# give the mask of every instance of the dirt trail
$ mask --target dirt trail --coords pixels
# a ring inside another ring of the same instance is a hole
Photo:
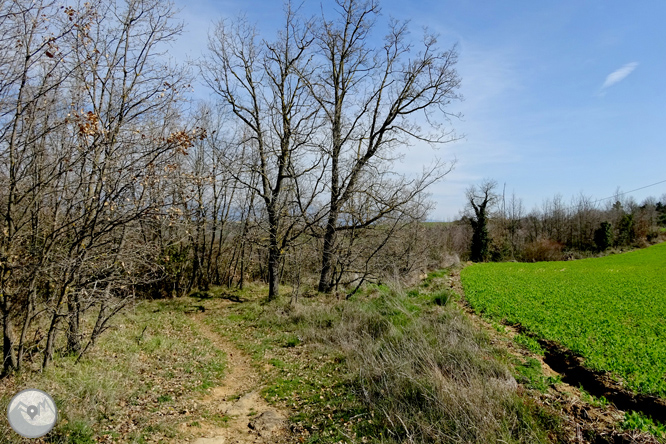
[[[199,313],[194,317],[202,334],[206,337],[218,348],[226,353],[228,369],[222,385],[212,389],[209,395],[204,398],[203,402],[214,416],[217,424],[224,423],[223,427],[212,422],[201,424],[202,428],[195,433],[200,437],[194,439],[193,444],[251,444],[274,443],[286,439],[286,415],[271,406],[260,396],[261,380],[259,373],[252,365],[251,358],[235,347],[232,343],[213,331],[204,322],[205,315]]]

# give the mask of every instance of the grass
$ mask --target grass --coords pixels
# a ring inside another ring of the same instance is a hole
[[[500,263],[478,264],[465,268],[461,274],[466,296],[473,308],[497,321],[520,324],[537,337],[554,340],[585,358],[586,365],[593,369],[609,371],[636,392],[666,396],[666,343],[662,340],[666,334],[666,323],[662,314],[666,312],[666,272],[666,242],[646,249],[600,258],[566,262],[532,263]]]
[[[349,301],[322,294],[290,305],[287,294],[270,303],[265,303],[266,287],[252,284],[241,292],[215,288],[192,297],[142,302],[116,320],[116,327],[103,336],[89,356],[76,366],[73,357],[56,356],[54,363],[44,374],[25,372],[0,381],[0,397],[5,407],[12,395],[25,386],[40,388],[54,396],[61,418],[46,442],[65,443],[120,442],[124,443],[179,442],[200,434],[206,423],[226,428],[231,417],[211,413],[201,401],[208,388],[221,383],[226,358],[201,332],[191,313],[196,313],[214,331],[227,337],[251,357],[262,376],[263,397],[271,403],[291,411],[290,427],[299,443],[430,443],[471,442],[546,443],[558,436],[559,423],[554,414],[522,394],[514,378],[524,379],[531,388],[547,382],[531,362],[525,365],[529,370],[524,376],[512,367],[513,357],[495,348],[486,334],[478,330],[451,300],[458,297],[448,288],[448,271],[440,270],[430,274],[420,286],[407,292],[387,285],[369,286]],[[0,443],[18,442],[6,423],[0,426]]]
[[[442,284],[448,272],[439,271],[430,275],[421,286],[406,293],[387,286],[370,286],[347,302],[322,295],[314,299],[303,298],[296,306],[280,300],[267,303],[246,293],[246,301],[208,318],[211,327],[235,341],[236,345],[251,354],[260,368],[267,367],[264,395],[268,401],[293,409],[292,426],[306,443],[400,443],[489,442],[528,443],[549,442],[548,434],[556,435],[557,421],[553,416],[518,394],[507,355],[492,346],[488,337],[473,326],[455,304],[447,304],[450,295]]]
[[[514,342],[529,351],[533,353],[542,356],[546,354],[538,342],[538,341],[531,337],[524,334],[519,334],[514,337]]]
[[[666,425],[653,423],[653,420],[638,412],[632,411],[626,413],[624,420],[621,425],[625,430],[636,430],[647,433],[661,439],[661,442],[666,441]]]
[[[561,381],[559,377],[546,377],[543,373],[541,363],[536,359],[529,357],[523,360],[516,358],[515,365],[515,369],[517,376],[517,380],[526,387],[535,390],[542,392],[546,392],[549,387]]]
[[[599,397],[596,397],[587,392],[582,386],[577,387],[581,393],[581,397],[583,401],[595,407],[604,408],[609,405],[609,401],[603,396]]]
[[[171,440],[179,436],[178,423],[189,419],[178,415],[180,411],[187,409],[193,412],[192,402],[203,394],[207,388],[217,384],[224,372],[225,356],[198,332],[197,325],[186,313],[190,308],[191,299],[172,301],[144,301],[116,319],[114,328],[101,337],[97,346],[78,365],[71,356],[57,356],[52,365],[43,373],[25,372],[0,380],[0,409],[5,409],[12,396],[21,389],[31,387],[42,389],[55,398],[60,420],[48,437],[48,442],[55,443],[127,442],[138,443],[147,441]],[[4,420],[0,425],[0,443],[18,442],[19,438]]]

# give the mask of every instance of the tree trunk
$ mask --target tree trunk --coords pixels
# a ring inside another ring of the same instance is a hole
[[[50,327],[47,336],[47,340],[42,367],[42,370],[46,369],[52,359],[55,340],[57,329],[58,324],[60,319],[60,315],[56,311],[52,318]]]
[[[337,227],[337,221],[339,214],[339,199],[340,195],[339,184],[339,157],[341,149],[340,124],[339,118],[334,122],[333,129],[333,150],[331,176],[331,192],[329,204],[329,214],[324,239],[324,243],[322,253],[322,265],[318,289],[319,292],[330,293],[333,286],[333,259],[335,246]],[[335,109],[338,116],[339,116],[339,110]]]
[[[17,349],[16,368],[19,372],[21,369],[24,353],[25,346],[25,342],[29,328],[33,318],[33,314],[34,302],[36,299],[36,292],[34,287],[30,290],[27,303],[27,307],[25,316]],[[32,286],[34,286],[34,277]]]
[[[58,329],[58,325],[62,316],[59,312],[59,308],[67,296],[70,281],[69,279],[59,290],[59,296],[54,306],[55,310],[51,319],[49,330],[47,334],[47,341],[44,353],[44,357],[42,365],[42,370],[46,369],[49,364],[52,360],[56,337]]]
[[[4,300],[2,313],[3,317],[3,375],[8,374],[16,368],[16,361],[13,352],[14,338],[10,315],[10,304],[8,301],[8,296],[4,294]]]
[[[268,263],[268,271],[269,291],[268,300],[271,301],[277,298],[279,291],[279,266],[281,253],[278,241],[278,221],[273,210],[269,208],[270,239]]]
[[[277,298],[279,290],[279,266],[280,258],[279,249],[275,246],[271,245],[269,252],[268,265],[268,269],[269,291],[268,300],[271,301]]]
[[[80,326],[80,317],[81,307],[78,292],[74,292],[68,299],[68,318],[67,341],[67,351],[71,353],[79,353],[81,349]]]
[[[332,289],[333,279],[333,260],[336,236],[335,222],[337,218],[337,211],[331,211],[328,218],[326,231],[324,237],[324,243],[322,255],[322,265],[318,289],[319,292],[329,293]]]

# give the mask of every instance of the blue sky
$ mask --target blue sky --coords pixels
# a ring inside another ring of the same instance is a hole
[[[555,2],[437,0],[405,1],[381,1],[383,18],[409,19],[412,32],[417,38],[424,26],[440,35],[440,45],[446,49],[457,42],[459,51],[458,71],[462,79],[461,93],[466,100],[452,105],[450,111],[463,113],[463,119],[452,121],[453,128],[465,138],[434,151],[428,146],[410,146],[397,170],[416,173],[435,156],[458,160],[454,171],[430,191],[437,206],[430,216],[434,220],[449,220],[457,217],[465,204],[463,190],[485,178],[492,178],[522,199],[527,211],[558,193],[567,201],[581,192],[596,199],[612,196],[618,188],[627,191],[666,180],[666,151],[664,132],[666,125],[666,31],[662,20],[666,15],[666,1],[637,2],[564,0]],[[236,17],[243,12],[269,40],[282,19],[282,2],[273,0],[218,1],[202,0],[176,0],[187,30],[170,52],[179,59],[199,57],[206,46],[206,34],[213,20]],[[639,201],[648,196],[660,197],[666,194],[665,183],[629,194]],[[322,2],[305,0],[304,9],[316,14]],[[378,22],[377,36],[381,37],[385,28]],[[200,85],[198,94],[207,94]],[[325,9],[333,2],[323,2]]]

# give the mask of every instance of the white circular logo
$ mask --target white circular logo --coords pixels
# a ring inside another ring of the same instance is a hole
[[[57,420],[57,409],[53,400],[49,394],[37,389],[25,389],[15,395],[9,404],[7,411],[8,420],[13,430],[20,435],[27,438],[37,438],[46,435],[54,426]]]

